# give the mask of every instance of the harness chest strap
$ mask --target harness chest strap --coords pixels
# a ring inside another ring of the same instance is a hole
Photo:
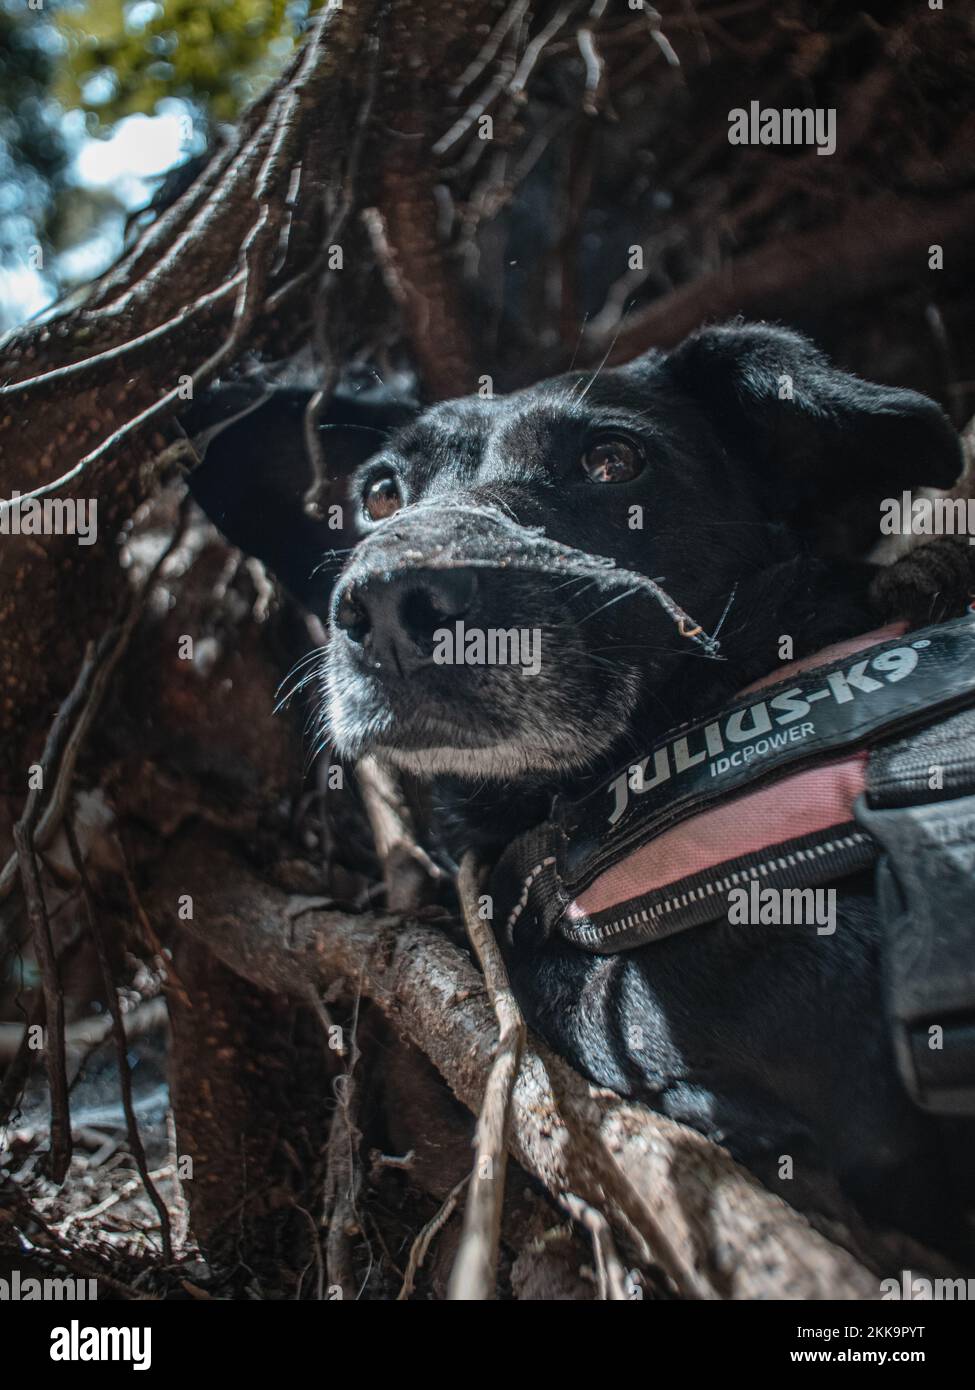
[[[731,889],[805,889],[839,879],[884,857],[880,874],[881,907],[889,927],[888,992],[902,1072],[915,1100],[941,1110],[969,1109],[975,1097],[975,711],[975,616],[903,635],[898,628],[875,632],[778,673],[774,683],[760,681],[723,712],[670,731],[634,769],[623,770],[580,801],[555,805],[552,820],[514,843],[502,859],[508,881],[520,884],[503,928],[510,944],[530,914],[535,931],[558,930],[572,945],[601,954],[635,948],[727,915]],[[929,1030],[947,1027],[952,1045],[939,1052]]]

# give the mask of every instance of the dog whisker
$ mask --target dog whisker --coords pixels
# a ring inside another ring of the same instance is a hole
[[[274,707],[274,714],[279,713],[297,693],[319,677],[324,663],[326,652],[326,648],[316,648],[298,661],[285,677],[275,692],[277,698]]]

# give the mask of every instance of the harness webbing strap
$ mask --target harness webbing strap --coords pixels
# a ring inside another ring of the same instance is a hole
[[[746,695],[722,711],[671,731],[644,757],[577,802],[557,802],[553,810],[558,873],[568,896],[575,896],[637,846],[648,844],[667,828],[763,781],[799,767],[832,761],[850,749],[870,747],[909,728],[921,726],[975,700],[975,616],[968,614],[959,619],[911,633]]]

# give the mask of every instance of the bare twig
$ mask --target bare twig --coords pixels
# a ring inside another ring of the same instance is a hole
[[[66,1267],[73,1275],[93,1279],[106,1289],[110,1289],[123,1299],[138,1301],[157,1301],[156,1296],[142,1293],[116,1277],[108,1262],[93,1251],[84,1251],[72,1248],[56,1228],[48,1224],[27,1197],[11,1181],[0,1186],[0,1209],[31,1244],[59,1265]]]
[[[592,30],[588,28],[580,28],[577,34],[579,50],[584,63],[586,76],[583,108],[586,114],[593,116],[598,115],[605,79],[605,67],[597,48]]]
[[[596,1260],[599,1296],[602,1301],[628,1301],[625,1271],[618,1254],[609,1224],[599,1210],[572,1194],[567,1193],[560,1196],[561,1204],[573,1219],[585,1228],[590,1235]]]
[[[480,916],[478,900],[478,865],[470,851],[461,862],[458,889],[468,935],[479,960],[498,1022],[499,1032],[496,1054],[489,1073],[475,1135],[475,1161],[467,1201],[461,1242],[449,1284],[448,1297],[453,1300],[485,1300],[494,1296],[513,1092],[526,1037],[526,1023],[516,1002],[490,921]]]
[[[490,32],[480,51],[462,73],[449,94],[452,100],[458,100],[469,86],[478,79],[495,58],[508,34],[520,24],[528,8],[529,0],[514,0],[506,9]]]
[[[357,1158],[362,1135],[358,1124],[359,1108],[359,1087],[355,1073],[360,1057],[357,1040],[359,997],[351,1030],[347,1070],[335,1079],[334,1088],[337,1104],[333,1115],[327,1143],[326,1160],[326,1185],[323,1200],[323,1224],[326,1228],[325,1253],[325,1272],[329,1285],[341,1289],[343,1298],[354,1299],[357,1295],[352,1253],[352,1238],[363,1230],[358,1214],[358,1202],[363,1173]]]
[[[548,22],[530,42],[507,89],[511,96],[522,97],[532,73],[546,47],[568,22],[572,15],[579,6],[579,0],[567,0],[554,14]]]
[[[68,1053],[84,1056],[102,1044],[112,1032],[112,1020],[109,1013],[95,1015],[69,1023],[64,1031]],[[130,1042],[161,1026],[166,1016],[165,1002],[160,996],[147,1000],[122,1016],[126,1039]],[[17,1056],[28,1029],[39,1020],[32,1018],[28,1024],[6,1023],[0,1024],[0,1064],[6,1065]]]
[[[406,1301],[413,1292],[416,1275],[424,1261],[434,1238],[446,1224],[459,1204],[460,1196],[470,1179],[468,1173],[453,1187],[437,1212],[424,1226],[418,1234],[412,1245],[407,1267],[397,1301]]]
[[[387,906],[394,911],[408,911],[419,905],[423,890],[429,880],[442,877],[442,872],[418,842],[412,814],[406,802],[401,788],[389,770],[369,754],[357,764],[357,778],[372,829],[387,891]]]

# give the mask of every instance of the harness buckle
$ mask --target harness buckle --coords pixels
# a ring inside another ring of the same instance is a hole
[[[900,1075],[914,1103],[928,1112],[959,1115],[975,1114],[975,794],[918,805],[875,809],[861,795],[854,807],[855,819],[876,839],[883,851],[877,867],[877,895],[884,931],[882,952],[886,996]]]

